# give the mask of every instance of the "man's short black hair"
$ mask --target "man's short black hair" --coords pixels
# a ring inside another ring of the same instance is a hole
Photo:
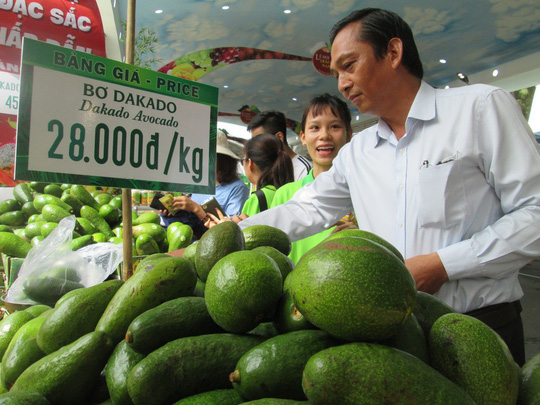
[[[352,23],[359,21],[361,22],[358,34],[358,39],[369,43],[372,47],[376,58],[381,60],[386,54],[389,41],[393,38],[400,38],[403,44],[403,55],[402,62],[404,67],[414,76],[421,80],[423,77],[423,68],[411,29],[407,23],[397,14],[389,11],[376,8],[366,8],[351,12],[348,16],[344,18],[335,24],[330,33],[330,43],[332,43],[339,32],[345,27]]]
[[[248,123],[247,129],[250,133],[254,128],[262,127],[265,133],[269,133],[275,135],[280,131],[283,135],[283,143],[288,146],[287,139],[287,123],[285,115],[282,112],[274,110],[267,110],[259,113]]]

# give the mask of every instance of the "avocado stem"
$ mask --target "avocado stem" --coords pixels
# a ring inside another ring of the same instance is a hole
[[[240,383],[241,379],[241,375],[240,370],[235,370],[234,372],[230,373],[229,377],[229,381],[232,383]]]

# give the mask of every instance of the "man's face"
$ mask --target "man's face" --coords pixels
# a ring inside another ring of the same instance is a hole
[[[381,102],[388,102],[389,86],[391,78],[387,55],[380,60],[376,59],[371,45],[366,42],[357,39],[360,22],[356,22],[348,25],[340,31],[333,41],[331,52],[331,67],[338,82],[338,90],[362,113],[369,113],[380,117]]]

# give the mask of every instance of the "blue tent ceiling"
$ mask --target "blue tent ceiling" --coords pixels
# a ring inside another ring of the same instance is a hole
[[[282,52],[309,58],[328,41],[328,34],[333,24],[355,9],[374,6],[388,9],[398,13],[409,23],[414,33],[425,68],[425,80],[435,86],[442,87],[456,80],[456,73],[461,71],[469,75],[495,68],[513,60],[540,53],[540,3],[536,0],[381,0],[377,2],[345,0],[206,0],[171,0],[145,1],[139,0],[136,5],[136,30],[146,27],[156,31],[158,41],[153,56],[161,61],[152,65],[154,71],[182,56],[197,51],[219,47],[250,47]],[[242,62],[225,66],[203,76],[199,81],[220,88],[219,112],[236,113],[243,105],[256,105],[260,110],[277,109],[285,112],[288,118],[299,121],[305,104],[313,95],[325,92],[338,94],[335,78],[317,73],[310,61],[262,60]],[[126,20],[127,0],[118,0],[120,20]],[[222,117],[225,122],[240,123],[239,117]],[[351,107],[354,117],[358,113]]]

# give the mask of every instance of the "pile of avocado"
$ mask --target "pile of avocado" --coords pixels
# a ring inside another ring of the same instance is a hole
[[[230,220],[209,229],[198,242],[187,245],[181,258],[158,252],[144,256],[128,281],[110,280],[91,287],[71,290],[50,305],[37,305],[9,314],[0,323],[0,404],[220,404],[329,404],[534,404],[540,400],[540,353],[519,370],[501,339],[479,320],[458,313],[431,295],[418,292],[398,250],[379,237],[363,230],[349,230],[334,234],[305,254],[295,267],[287,256],[291,247],[287,235],[275,228],[259,224],[242,230]]]
[[[76,224],[73,234],[72,249],[76,250],[90,244],[101,242],[121,243],[123,234],[122,219],[122,196],[118,194],[114,195],[107,191],[94,190],[91,194],[85,186],[79,185],[33,182],[17,184],[13,189],[13,197],[0,202],[0,251],[9,256],[24,258],[32,246],[38,244],[54,230],[62,219],[71,215],[76,216]],[[179,222],[174,224],[165,231],[160,225],[160,216],[154,211],[144,211],[139,215],[133,210],[132,215],[132,234],[134,238],[134,251],[141,256],[184,248],[192,242],[193,232],[190,227]]]

